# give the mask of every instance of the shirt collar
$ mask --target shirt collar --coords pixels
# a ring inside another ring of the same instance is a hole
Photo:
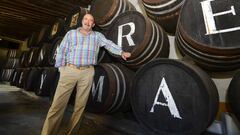
[[[76,29],[78,30],[77,31],[81,33],[82,34],[84,34],[79,31],[84,28],[80,27]],[[86,36],[87,36],[93,33],[93,30],[92,30],[88,32]]]

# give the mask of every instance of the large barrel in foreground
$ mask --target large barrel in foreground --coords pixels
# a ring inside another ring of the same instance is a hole
[[[228,88],[227,96],[227,100],[231,109],[231,110],[236,116],[239,121],[240,121],[240,72],[236,73],[232,79]]]
[[[152,60],[159,57],[165,58],[168,57],[169,53],[169,41],[167,35],[161,28],[158,24],[151,20],[145,17],[140,13],[136,11],[129,11],[122,14],[116,18],[111,28],[108,32],[107,37],[108,38],[118,45],[121,46],[124,51],[132,52],[131,53],[131,57],[126,60],[128,61],[122,61],[124,64],[131,68],[138,68],[143,65]]]
[[[155,135],[199,135],[211,124],[214,119],[218,109],[218,95],[216,87],[214,83],[207,74],[195,66],[187,63],[175,60],[165,59],[158,59],[147,64],[137,72],[133,84],[133,88],[131,96],[131,100],[133,111],[137,119],[146,130],[150,134]]]
[[[239,39],[240,31],[240,6],[238,1],[212,1],[204,0],[206,1],[198,0],[191,0],[185,2],[181,12],[177,30],[176,39],[176,43],[181,53],[184,55],[190,56],[195,62],[203,68],[214,71],[221,71],[232,70],[236,69],[240,67],[240,37]],[[191,19],[188,18],[191,16]]]

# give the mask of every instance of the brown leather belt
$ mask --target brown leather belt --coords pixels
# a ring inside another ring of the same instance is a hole
[[[76,69],[82,70],[85,69],[91,68],[93,66],[83,66],[77,67],[77,66],[73,64],[67,63],[66,66],[69,67]]]

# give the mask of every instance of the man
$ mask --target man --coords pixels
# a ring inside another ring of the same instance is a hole
[[[86,14],[83,18],[82,23],[82,27],[78,28],[79,29],[68,31],[61,43],[59,48],[57,52],[56,61],[55,67],[58,67],[60,72],[60,76],[58,84],[55,95],[53,101],[46,118],[42,131],[42,135],[58,135],[59,128],[67,103],[75,85],[77,85],[77,89],[74,110],[67,129],[67,135],[73,134],[73,132],[78,128],[77,126],[85,107],[91,87],[93,79],[94,73],[94,69],[93,65],[97,64],[97,58],[99,47],[104,47],[111,52],[115,54],[120,55],[125,60],[132,55],[128,52],[122,51],[120,47],[115,44],[111,41],[106,39],[103,34],[91,30],[94,26],[94,17],[90,14]]]

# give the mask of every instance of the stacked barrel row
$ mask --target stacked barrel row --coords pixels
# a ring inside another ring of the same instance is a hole
[[[120,62],[129,68],[136,70],[148,62],[155,59],[160,57],[167,58],[169,54],[169,43],[167,35],[165,31],[155,22],[147,17],[136,11],[134,7],[131,3],[126,0],[116,0],[118,1],[108,0],[105,1],[101,0],[96,0],[92,2],[90,12],[95,18],[95,23],[102,29],[105,34],[107,38],[111,40],[119,46],[125,51],[131,52],[131,57],[126,61],[119,60]]]
[[[239,90],[239,85],[237,84],[239,81],[239,72],[237,73],[239,69],[240,51],[239,52],[240,45],[240,41],[239,37],[240,31],[240,24],[239,3],[236,1],[220,1],[196,0],[194,1],[185,1],[179,16],[178,24],[176,32],[175,45],[176,43],[177,48],[181,54],[194,62],[199,66],[205,70],[212,72],[220,72],[233,71],[234,75],[232,80],[227,91],[226,100],[229,104],[227,110],[233,112],[237,116],[238,120],[240,120],[239,116],[240,112],[239,103],[240,105],[239,99],[238,101],[240,95]]]
[[[108,12],[112,13],[114,6],[101,8],[101,0],[90,10],[93,15],[98,18],[95,22],[106,31],[106,37],[110,39],[121,47],[125,51],[131,52],[132,56],[126,61],[119,61],[129,68],[137,71],[134,80],[133,86],[131,89],[130,99],[132,104],[133,111],[139,122],[148,133],[146,134],[201,134],[214,120],[218,110],[219,98],[218,92],[214,83],[208,75],[200,68],[187,62],[168,60],[170,59],[156,59],[160,57],[168,57],[169,50],[168,39],[164,31],[171,35],[175,35],[178,18],[182,19],[180,9],[185,8],[184,15],[188,16],[184,22],[189,30],[203,25],[196,24],[196,26],[190,27],[191,20],[188,15],[195,12],[189,12],[188,7],[185,7],[185,0],[172,0],[166,1],[156,0],[152,1],[144,0],[142,1],[147,14],[151,19],[135,11],[129,11],[122,13],[113,20],[105,24],[112,24],[106,28],[102,25],[102,21],[108,20],[104,17],[112,16]],[[111,104],[106,104],[105,100],[99,98],[94,91],[93,94],[95,98],[95,108],[100,107],[92,112],[112,112],[112,107],[108,108]],[[222,67],[211,63],[203,65],[194,60],[199,66],[217,71],[221,70]],[[225,58],[230,70],[238,68],[237,63],[230,67],[231,60],[229,63]],[[193,4],[189,4],[190,9],[196,10]],[[237,61],[237,56],[231,56],[231,59]],[[178,40],[179,26],[177,32],[176,45]],[[199,31],[194,31],[192,34],[199,35]],[[194,41],[190,40],[188,42],[191,46]],[[191,15],[189,16],[200,17],[200,15]],[[102,79],[99,77],[95,83]],[[99,87],[100,97],[102,93]],[[180,50],[183,55],[187,54]],[[211,64],[215,67],[207,66]],[[198,18],[194,21],[198,22]],[[227,57],[219,57],[219,59]],[[104,104],[107,106],[102,107]]]
[[[153,14],[159,12],[156,22],[134,10],[135,8],[126,0],[93,0],[90,11],[94,15],[96,24],[99,31],[103,30],[106,37],[121,47],[125,51],[131,52],[132,56],[125,62],[112,54],[111,55],[117,58],[118,63],[113,62],[111,57],[106,61],[99,60],[99,66],[95,66],[95,75],[88,103],[87,110],[91,112],[100,113],[111,113],[130,110],[130,100],[132,109],[141,126],[146,130],[147,134],[167,134],[171,135],[180,134],[186,135],[189,134],[200,135],[213,121],[217,112],[219,99],[216,87],[212,80],[205,72],[195,65],[182,61],[158,58],[168,58],[169,52],[169,42],[165,30],[169,33],[175,33],[176,21],[180,11],[183,1],[177,0],[172,0],[165,2],[144,0],[144,6],[149,17],[154,19]],[[63,36],[65,34],[58,34],[58,29],[60,22],[58,25],[54,25],[47,42],[39,42],[39,44],[31,44],[32,48],[30,52],[26,52],[26,60],[22,60],[25,70],[29,73],[27,81],[23,81],[23,86],[27,86],[31,89],[39,89],[32,86],[35,83],[30,81],[29,78],[38,78],[37,85],[42,88],[44,83],[40,78],[46,78],[46,75],[42,75],[44,68],[54,65],[54,57],[53,53],[61,41],[59,36]],[[71,28],[76,28],[81,25],[78,13],[71,16],[72,20],[75,20],[75,27]],[[192,40],[185,39],[180,41],[179,31],[182,25],[178,24],[176,43],[186,41],[190,44]],[[174,20],[170,30],[160,22],[169,18],[164,24],[169,24],[169,20]],[[70,22],[68,18],[64,23]],[[26,67],[31,67],[29,72]],[[43,62],[35,62],[40,59]],[[137,71],[136,74],[130,69]],[[186,37],[182,33],[181,37]],[[194,34],[198,35],[197,30]],[[36,60],[28,60],[32,58]],[[162,14],[167,13],[167,16]],[[102,54],[106,53],[104,50]],[[68,27],[68,30],[72,29]],[[184,51],[180,51],[184,54]],[[103,57],[99,56],[99,59]],[[108,62],[103,64],[102,62]],[[188,9],[183,5],[184,8]]]
[[[140,13],[136,11],[126,11],[118,15],[111,15],[115,8],[119,13],[122,9],[123,5],[128,5],[125,0],[115,1],[106,1],[110,6],[107,8],[105,3],[104,8],[110,10],[101,10],[101,1],[96,1],[98,4],[92,6],[90,11],[94,14],[96,23],[100,28],[104,30],[106,37],[122,47],[123,50],[131,52],[132,56],[126,61],[119,60],[123,65],[119,64],[105,63],[95,67],[95,77],[88,103],[87,110],[91,112],[100,113],[113,113],[119,111],[125,111],[129,110],[129,100],[131,100],[133,110],[139,122],[146,130],[147,134],[175,134],[179,133],[184,134],[201,134],[211,124],[215,117],[218,107],[218,95],[216,87],[208,75],[196,66],[179,61],[175,61],[167,59],[156,59],[159,58],[168,58],[169,52],[169,43],[166,32],[155,22]],[[136,77],[133,76],[134,73],[127,68],[137,70]],[[106,22],[101,25],[101,19]],[[132,80],[134,80],[133,87],[131,87]],[[111,24],[105,28],[105,24]],[[198,118],[202,119],[196,123],[196,122]],[[125,7],[124,9],[134,9]]]
[[[101,7],[101,3],[106,1],[98,0],[98,4],[94,5],[90,11],[97,18],[95,22],[106,31],[105,36],[121,47],[125,51],[131,52],[132,56],[125,61],[121,60],[119,61],[128,68],[137,71],[135,75],[128,82],[128,79],[122,79],[128,75],[133,76],[128,72],[122,72],[121,67],[119,70],[114,64],[101,64],[96,67],[94,82],[88,103],[87,110],[91,112],[100,113],[113,113],[117,111],[126,111],[128,107],[122,102],[125,100],[130,100],[133,111],[140,124],[146,130],[146,134],[193,134],[197,135],[203,133],[206,129],[213,121],[218,110],[218,105],[219,99],[217,90],[215,85],[211,79],[206,73],[196,66],[185,62],[158,58],[168,58],[169,52],[169,41],[166,33],[159,24],[136,11],[127,11],[117,16],[113,21],[107,17],[111,16],[113,9],[120,6]],[[176,25],[176,17],[180,13],[180,8],[183,3],[182,1],[171,1],[164,4],[165,5],[173,3],[173,13],[168,13],[175,15],[175,27]],[[111,20],[104,24],[112,24],[106,28],[101,22],[106,20]],[[127,92],[123,89],[125,85],[130,87]],[[107,1],[107,3],[117,3],[120,1]],[[123,98],[122,94],[128,94]],[[201,120],[197,120],[199,117]]]
[[[49,76],[44,74],[54,72],[50,76],[51,83],[56,82],[58,74],[54,71],[58,69],[52,69],[55,63],[55,59],[56,51],[61,42],[62,39],[66,32],[72,29],[76,29],[82,25],[81,22],[83,15],[87,13],[86,9],[79,7],[77,7],[71,11],[69,16],[64,19],[59,19],[51,26],[43,26],[41,30],[33,33],[29,39],[27,45],[30,50],[23,52],[20,58],[19,64],[19,68],[16,69],[13,76],[11,78],[11,85],[15,85],[19,87],[23,88],[29,91],[34,91],[38,95],[48,96],[51,92],[47,89],[40,90],[39,80],[42,85],[52,86],[47,83],[42,83],[50,80],[44,78]],[[109,55],[104,49],[100,49],[99,55],[98,62],[109,62],[113,59]],[[28,81],[30,80],[36,80],[34,81]],[[41,86],[42,89],[45,86]],[[51,90],[54,91],[54,89]]]
[[[1,79],[0,80],[5,81],[9,81],[11,77],[13,72],[15,71],[13,70],[19,66],[19,59],[20,55],[21,51],[20,53],[17,49],[8,49],[7,55],[6,56],[6,60],[4,62],[2,71],[1,75]]]
[[[57,69],[53,67],[55,63],[55,57],[56,51],[65,33],[69,30],[79,26],[80,25],[79,20],[81,20],[83,15],[86,13],[86,9],[82,8],[78,6],[72,12],[70,17],[64,19],[58,18],[54,24],[46,25],[44,26],[38,31],[33,32],[29,38],[27,44],[29,51],[25,51],[21,54],[18,65],[13,72],[9,77],[10,84],[18,87],[23,88],[28,91],[35,91],[36,95],[47,96],[54,90],[57,83],[59,73]],[[80,0],[81,4],[85,3],[87,5],[92,1],[88,1]]]
[[[29,51],[26,51],[22,53],[20,61],[21,69],[20,68],[16,74],[19,74],[13,82],[12,85],[16,85],[29,91],[34,91],[38,95],[45,96],[49,96],[50,92],[55,90],[55,87],[51,87],[51,91],[49,86],[55,85],[55,81],[57,85],[58,71],[56,74],[55,72],[56,68],[52,69],[55,63],[55,57],[57,49],[61,42],[63,37],[62,37],[67,31],[78,27],[81,26],[81,22],[83,15],[87,12],[86,9],[80,8],[78,8],[73,10],[71,15],[68,16],[64,25],[62,21],[59,22],[60,18],[52,27],[52,30],[49,32],[47,32],[47,36],[44,36],[49,38],[44,39],[44,38],[37,44],[32,44],[32,43],[29,45],[30,49]],[[111,58],[107,57],[109,55],[104,50],[100,50],[99,55],[99,62],[102,61],[110,61]],[[45,75],[47,78],[48,76],[52,79],[45,79]],[[27,80],[36,80],[34,81],[25,81]],[[46,73],[50,74],[51,75],[46,75]],[[40,87],[41,86],[39,84],[45,85]],[[44,31],[46,27],[43,27]],[[64,31],[60,30],[64,28]],[[16,84],[15,82],[19,83],[21,84]],[[48,87],[48,89],[47,89],[43,87]],[[43,35],[45,34],[41,34],[39,36]],[[42,83],[46,81],[48,82],[44,83]],[[26,77],[21,77],[21,76],[25,76]],[[52,85],[49,85],[50,82]],[[23,78],[23,80],[20,79]],[[42,88],[42,90],[39,89]],[[36,81],[37,83],[34,82]],[[38,82],[40,81],[41,83]]]
[[[10,84],[17,87],[22,88],[28,91],[34,91],[36,95],[43,96],[49,96],[56,86],[58,77],[59,76],[58,69],[57,69],[53,67],[37,68],[33,68],[17,68],[14,72],[10,81]]]
[[[54,91],[58,81],[59,73],[57,68],[54,68],[56,51],[60,44],[63,38],[67,31],[81,26],[81,21],[83,16],[87,11],[85,8],[77,7],[71,11],[71,14],[64,19],[58,18],[55,23],[50,26],[43,26],[40,30],[35,32],[30,36],[27,45],[30,51],[25,51],[21,54],[19,62],[19,66],[14,72],[10,80],[10,84],[24,89],[28,91],[34,91],[36,95],[43,96],[49,96]]]

